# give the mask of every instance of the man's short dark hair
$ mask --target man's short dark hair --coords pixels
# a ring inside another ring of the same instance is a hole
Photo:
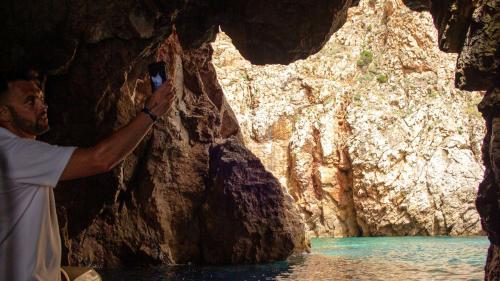
[[[42,72],[33,67],[29,67],[23,69],[11,71],[0,71],[0,98],[7,92],[8,88],[8,83],[14,81],[19,80],[36,81],[42,90],[43,90],[45,82],[45,77]]]

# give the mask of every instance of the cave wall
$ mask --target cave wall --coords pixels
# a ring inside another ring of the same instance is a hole
[[[486,90],[483,100],[478,107],[485,120],[487,132],[483,142],[482,152],[485,169],[484,178],[479,187],[476,201],[476,205],[481,217],[482,226],[487,233],[491,244],[489,249],[485,272],[485,280],[498,280],[500,276],[499,250],[500,246],[500,179],[499,161],[500,157],[498,150],[499,143],[497,119],[500,113],[500,75],[499,71],[500,61],[500,1],[492,0],[460,1],[456,0],[440,1],[409,1],[403,1],[411,6],[417,3],[421,8],[430,10],[439,34],[439,46],[443,51],[459,52],[456,69],[455,84],[459,89],[474,90]]]
[[[133,100],[142,96],[131,90],[143,86],[144,74],[147,63],[153,61],[159,47],[172,32],[173,26],[177,26],[182,47],[192,50],[203,49],[202,43],[213,39],[219,25],[229,33],[244,56],[255,63],[286,63],[315,53],[325,44],[331,34],[343,24],[347,8],[359,1],[334,1],[318,0],[305,2],[289,0],[273,1],[215,1],[193,0],[169,1],[135,0],[90,2],[81,0],[69,1],[56,0],[28,1],[5,0],[1,2],[0,16],[3,20],[0,30],[2,37],[0,48],[0,69],[11,69],[19,65],[33,62],[50,71],[47,89],[52,131],[43,139],[60,144],[90,145],[124,123],[137,106]],[[442,48],[459,53],[455,84],[462,89],[475,90],[488,90],[484,100],[492,100],[482,109],[488,128],[483,150],[486,169],[484,181],[480,188],[477,203],[484,226],[492,243],[488,260],[487,278],[498,278],[500,270],[498,262],[499,232],[498,213],[500,198],[499,193],[497,140],[498,99],[499,0],[453,1],[420,1],[404,0],[405,4],[416,9],[430,9],[439,32]],[[195,163],[183,164],[190,171],[198,169],[199,177],[189,178],[179,186],[187,188],[175,191],[191,203],[196,201],[208,161],[207,150],[212,138],[222,131],[237,137],[236,126],[228,121],[229,111],[218,109],[209,86],[199,82],[201,75],[192,73],[177,89],[181,101],[192,98],[193,104],[179,109],[170,130],[154,130],[135,153],[148,153],[162,161],[171,154],[182,159],[184,154],[173,149],[164,150],[165,140],[174,139],[180,134],[187,134],[188,154],[201,156]],[[116,219],[108,211],[114,208],[125,209],[127,200],[133,200],[123,179],[142,184],[141,190],[161,193],[155,186],[174,174],[153,177],[153,183],[148,184],[147,173],[161,173],[155,167],[131,158],[111,173],[68,184],[74,189],[80,187],[86,191],[71,192],[66,188],[58,197],[64,231],[73,238],[89,232],[85,226],[99,224]],[[124,248],[124,254],[130,249],[155,256],[159,251],[153,242],[141,250],[141,243],[134,242]],[[171,232],[161,234],[165,237],[192,225],[183,220],[172,225]],[[188,219],[192,215],[175,208],[172,203],[172,214]],[[172,73],[185,73],[189,68],[188,62],[175,60],[183,68]],[[193,83],[206,95],[198,96],[200,92],[183,90]],[[64,239],[70,258],[75,251],[70,240]],[[167,257],[184,256],[174,248],[170,253],[162,247]],[[175,241],[186,246],[186,252],[194,251],[187,241]],[[96,260],[97,256],[89,254],[78,259]],[[71,204],[84,201],[76,213]],[[192,59],[198,63],[209,64],[208,60]],[[132,241],[136,241],[137,232],[131,232]],[[147,208],[137,209],[132,212],[148,212]],[[184,128],[173,128],[181,120]],[[72,217],[63,217],[68,210],[72,212]],[[200,112],[213,112],[207,116],[200,116]],[[228,126],[205,127],[220,123]],[[143,168],[123,169],[129,165]],[[105,232],[95,232],[95,236],[103,236]],[[81,200],[87,196],[93,200]],[[157,203],[148,207],[165,204]]]
[[[276,180],[242,144],[239,126],[220,88],[211,62],[212,48],[190,28],[192,14],[189,6],[201,3],[189,2],[164,3],[149,1],[131,1],[88,3],[84,1],[65,2],[61,1],[27,2],[3,1],[1,12],[5,22],[0,31],[5,39],[0,46],[0,70],[11,69],[27,64],[36,66],[48,72],[46,91],[51,131],[42,137],[44,141],[64,145],[90,146],[124,125],[139,112],[150,91],[146,73],[148,63],[158,60],[164,60],[169,67],[169,76],[173,79],[177,101],[171,113],[156,124],[136,150],[111,172],[84,179],[61,183],[55,190],[63,247],[63,264],[105,267],[181,263],[227,263],[260,262],[285,258],[308,249],[300,218]],[[225,233],[225,251],[219,251],[209,224],[216,221],[234,226]],[[220,168],[225,176],[232,177],[227,170],[232,167],[240,181],[224,183],[212,181],[218,174],[208,172]],[[228,189],[232,190],[232,197],[225,198],[227,213],[221,213],[212,198],[223,199]],[[259,182],[250,176],[242,178],[238,168],[251,166],[253,174],[261,176]],[[212,147],[235,152],[218,161]],[[181,33],[175,32],[174,21]],[[255,205],[256,200],[265,204]]]
[[[211,61],[212,48],[207,43],[195,49],[183,51],[174,31],[158,48],[158,59],[165,61],[169,67],[169,75],[173,80],[178,101],[167,117],[161,119],[137,149],[109,174],[61,184],[56,190],[66,263],[107,267],[195,262],[200,263],[240,263],[282,259],[293,253],[307,250],[303,227],[292,206],[286,203],[286,198],[271,174],[263,174],[261,180],[271,182],[263,187],[244,190],[243,186],[252,186],[252,179],[224,185],[218,189],[212,188],[210,169],[217,169],[217,164],[210,164],[216,156],[210,152],[212,146],[225,147],[220,141],[224,139],[231,139],[240,146],[236,157],[226,157],[234,167],[242,166],[252,155],[241,144],[240,129],[217,81]],[[123,74],[123,82],[115,87],[109,85],[94,110],[99,127],[108,124],[115,130],[125,125],[135,116],[150,93],[147,78],[140,69],[145,69],[147,60],[137,59]],[[206,211],[207,206],[217,209],[218,203],[210,201],[210,196],[224,197],[228,188],[234,189],[234,194],[249,198],[256,195],[261,200],[274,199],[274,205],[256,206],[247,202],[236,202],[234,197],[227,198],[227,213],[239,211],[240,216],[227,218],[225,213]],[[241,221],[245,224],[227,230],[225,237],[227,251],[219,251],[220,245],[214,243],[211,235],[205,230],[220,220],[232,226]],[[251,229],[243,228],[252,222],[266,220],[270,222],[256,225]],[[268,212],[258,215],[249,215],[266,208]],[[263,166],[256,166],[254,172],[264,172]],[[276,230],[276,225],[282,225],[287,231]],[[68,75],[78,75],[70,68]],[[262,251],[260,245],[266,245],[266,251]],[[80,81],[79,76],[69,81]],[[252,238],[253,243],[248,243],[248,237]],[[241,247],[241,243],[246,243],[246,247]]]

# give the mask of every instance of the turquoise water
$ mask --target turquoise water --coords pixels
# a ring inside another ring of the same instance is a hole
[[[312,253],[293,257],[286,261],[257,265],[229,266],[180,266],[158,267],[146,269],[137,269],[100,271],[104,281],[132,280],[143,281],[184,280],[236,280],[240,281],[249,280],[347,280],[484,280],[484,266],[489,243],[486,237],[466,237],[462,238],[440,237],[366,237],[361,238],[322,238],[312,239]]]

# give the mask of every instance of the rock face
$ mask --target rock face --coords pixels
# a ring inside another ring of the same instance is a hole
[[[232,37],[234,45],[239,49],[242,55],[256,64],[277,63],[285,64],[299,59],[303,59],[316,52],[327,42],[329,37],[345,23],[348,8],[352,4],[350,0],[342,0],[334,1],[324,0],[302,1],[298,0],[288,1],[271,1],[263,0],[251,1],[237,0],[224,1],[225,16],[221,26],[222,30]]]
[[[202,217],[203,224],[201,240],[203,257],[208,263],[237,263],[260,262],[270,260],[278,260],[288,257],[304,244],[305,239],[302,220],[293,207],[293,199],[282,192],[279,182],[273,175],[265,170],[260,160],[239,142],[230,139],[216,145],[210,149],[210,167],[205,202],[203,206]],[[306,249],[307,245],[303,245],[302,249]]]
[[[478,108],[482,113],[485,120],[487,129],[482,148],[482,157],[485,168],[484,178],[479,187],[476,204],[482,220],[483,229],[486,231],[491,242],[485,272],[485,280],[498,280],[500,276],[500,256],[499,252],[500,238],[500,180],[498,142],[498,130],[496,125],[500,110],[499,80],[500,52],[500,14],[500,0],[482,0],[478,1],[429,1],[434,20],[444,27],[444,31],[453,31],[449,37],[445,36],[445,42],[462,41],[457,35],[466,33],[463,44],[456,44],[456,48],[451,51],[459,52],[455,84],[462,89],[488,90]]]
[[[238,124],[224,97],[215,77],[215,72],[210,62],[212,51],[208,45],[189,51],[183,51],[174,34],[159,47],[160,58],[169,64],[169,75],[174,82],[178,102],[169,116],[158,122],[139,148],[109,175],[92,180],[84,180],[80,183],[66,183],[57,189],[63,235],[63,239],[67,252],[67,262],[71,264],[90,264],[98,266],[127,266],[141,264],[182,263],[191,262],[204,263],[258,262],[285,258],[292,253],[306,250],[303,227],[298,220],[292,220],[293,206],[282,203],[285,194],[277,186],[269,183],[265,186],[272,190],[272,204],[264,199],[260,206],[247,206],[236,200],[241,197],[249,198],[262,188],[253,178],[244,178],[230,186],[234,196],[224,199],[224,213],[217,210],[222,202],[211,200],[219,195],[216,184],[207,185],[216,175],[209,170],[224,169],[223,163],[212,158],[208,148],[219,140],[232,137],[234,143],[241,143]],[[149,85],[143,73],[131,69],[130,73],[126,71],[124,84],[117,90],[116,99],[112,102],[105,96],[103,102],[111,108],[103,112],[113,111],[111,123],[116,128],[123,126],[140,110],[141,105],[148,94]],[[210,240],[215,222],[226,222],[231,213],[241,214],[237,217],[239,224],[233,224],[233,228],[223,236],[226,241],[235,241],[235,245],[227,243],[225,251],[219,251],[219,245]],[[249,153],[241,144],[232,155],[234,169],[244,165]],[[253,173],[263,175],[262,181],[272,181],[272,176],[264,171],[257,159],[251,159],[254,168]],[[259,229],[249,229],[244,227],[265,220]],[[258,207],[267,213],[246,215]],[[266,250],[250,251],[257,245],[265,246]],[[237,242],[249,242],[247,249]],[[280,232],[272,231],[281,226],[286,230]]]
[[[88,146],[124,124],[138,109],[147,92],[144,74],[147,63],[154,61],[159,47],[177,25],[183,48],[191,50],[170,59],[171,75],[175,78],[179,103],[171,116],[159,124],[132,156],[113,172],[85,180],[68,183],[57,194],[67,256],[71,262],[105,264],[110,265],[186,261],[200,259],[193,235],[184,236],[186,229],[196,231],[201,225],[194,223],[196,214],[191,207],[200,205],[208,168],[208,148],[216,139],[239,135],[237,125],[215,81],[215,73],[210,70],[210,48],[203,44],[213,39],[220,25],[230,33],[248,58],[256,63],[287,62],[312,54],[321,48],[330,34],[340,26],[349,5],[355,5],[359,1],[315,1],[305,4],[301,1],[279,0],[271,2],[255,1],[253,6],[243,1],[216,1],[194,0],[172,1],[48,1],[1,1],[0,12],[1,19],[0,69],[9,69],[35,61],[51,74],[47,82],[47,97],[53,132],[44,138],[52,143]],[[466,29],[463,49],[459,44],[449,44],[460,50],[456,84],[464,89],[488,90],[494,94],[498,85],[498,0],[477,0],[470,9],[466,1],[405,1],[405,3],[424,3],[418,7],[430,7],[435,21],[445,26],[446,41],[461,42],[462,30]],[[496,151],[489,149],[496,140],[494,126],[490,125],[483,149],[486,169],[485,179],[479,192],[478,203],[484,225],[492,242],[488,278],[498,277],[498,229],[494,220],[498,205],[499,191]],[[488,107],[490,113],[484,114],[488,124],[493,124],[498,107]],[[400,0],[386,0],[383,5],[396,7]],[[266,55],[257,43],[264,44],[273,56]],[[102,261],[103,254],[114,254],[109,260]],[[270,35],[288,42],[268,40]],[[276,23],[273,18],[286,19],[286,23]],[[169,210],[162,214],[158,209]],[[380,1],[368,1],[374,5]]]
[[[498,280],[500,277],[500,185],[500,88],[496,87],[487,92],[480,104],[479,109],[486,120],[487,131],[484,140],[482,150],[483,162],[486,169],[484,178],[480,185],[476,202],[478,210],[481,215],[483,228],[485,229],[492,244],[489,249],[486,267],[486,280]]]
[[[350,9],[347,21],[318,54],[287,66],[274,66],[256,67],[243,60],[225,35],[220,34],[214,45],[215,51],[214,61],[221,84],[240,123],[246,144],[280,180],[297,202],[311,236],[402,235],[475,235],[482,233],[479,217],[474,207],[475,194],[483,173],[480,152],[484,124],[476,108],[482,93],[469,93],[454,89],[453,82],[454,65],[458,56],[441,52],[437,46],[437,36],[430,14],[416,14],[395,1],[381,2],[362,1],[359,7]]]
[[[499,24],[500,20],[498,0],[464,1],[453,0],[447,1],[417,1],[405,0],[405,4],[416,10],[429,10],[433,16],[435,25],[438,30],[439,38],[439,46],[443,51],[459,53],[456,72],[456,86],[462,89],[469,90],[484,90],[494,86],[498,79],[499,75],[499,61],[500,55],[497,50],[500,46],[499,40],[500,32]]]

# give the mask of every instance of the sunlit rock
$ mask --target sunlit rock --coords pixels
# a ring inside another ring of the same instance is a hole
[[[453,75],[457,56],[439,51],[437,43],[437,33],[430,13],[415,13],[396,1],[362,1],[359,7],[350,9],[347,21],[318,54],[285,67],[276,65],[256,67],[245,61],[231,45],[229,38],[221,34],[216,42],[214,60],[221,84],[240,123],[246,144],[280,180],[299,205],[310,236],[397,235],[473,235],[482,233],[479,217],[474,206],[474,198],[483,173],[480,153],[484,123],[476,108],[483,94],[476,92],[470,93],[454,89]]]

